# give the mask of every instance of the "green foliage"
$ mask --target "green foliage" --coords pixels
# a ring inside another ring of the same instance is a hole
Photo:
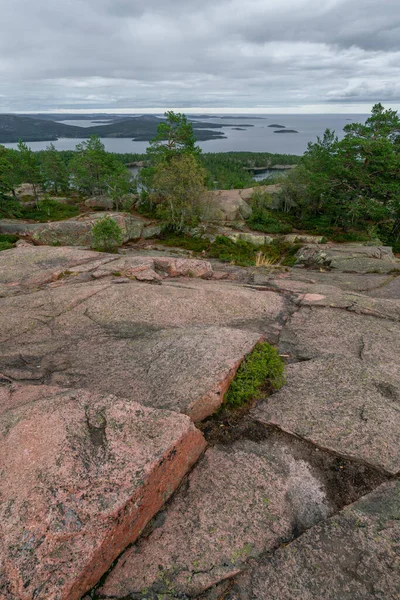
[[[18,240],[18,236],[9,234],[0,234],[0,251],[7,250],[13,248],[15,244]]]
[[[28,183],[32,184],[35,197],[38,198],[38,192],[43,180],[40,170],[38,158],[36,154],[25,143],[20,140],[18,143],[18,155],[16,163],[16,169],[19,175],[20,182]]]
[[[13,164],[10,158],[14,154],[3,146],[0,146],[0,216],[5,217],[13,217],[19,215],[19,204],[14,195],[14,173]]]
[[[255,347],[251,353],[247,355],[241,364],[224,398],[224,403],[235,407],[242,406],[255,399],[259,396],[263,388],[268,385],[275,389],[280,389],[284,382],[284,362],[274,347],[265,342],[259,342]]]
[[[209,256],[220,260],[223,262],[228,262],[243,266],[251,266],[255,264],[255,258],[256,254],[259,249],[254,245],[248,242],[240,240],[236,242],[224,236],[217,236],[215,240],[212,244],[208,252]]]
[[[203,238],[197,238],[186,235],[178,233],[174,231],[172,232],[165,232],[161,235],[161,239],[162,243],[169,247],[178,247],[183,248],[187,250],[200,253],[208,251],[212,243],[207,239]]]
[[[227,153],[209,153],[201,155],[201,162],[208,172],[207,183],[208,189],[239,189],[252,187],[258,185],[253,178],[252,168],[259,167],[271,168],[276,165],[281,164],[298,164],[300,161],[300,156],[265,153],[241,152],[231,152]]]
[[[339,227],[346,233],[348,229],[368,232],[373,224],[378,226],[378,236],[380,228],[387,231],[389,226],[390,234],[393,241],[400,237],[400,120],[395,110],[387,110],[380,104],[376,104],[365,124],[351,123],[344,128],[345,136],[340,142],[330,129],[314,144],[310,144],[302,160],[299,172],[303,179],[305,194],[295,210],[302,218],[324,216],[331,227]]]
[[[60,154],[52,143],[41,154],[39,162],[40,164],[40,169],[46,188],[51,190],[56,194],[67,192],[69,187],[69,177],[67,167]]]
[[[196,138],[193,130],[193,126],[184,114],[169,111],[164,114],[166,121],[159,124],[157,128],[157,134],[151,141],[148,149],[146,153],[150,163],[154,165],[161,161],[167,161],[178,154],[189,154],[197,157],[201,153],[201,149],[196,144]]]
[[[21,204],[20,217],[24,219],[37,221],[39,222],[56,221],[68,219],[78,215],[80,210],[77,206],[61,203],[56,200],[49,197],[50,196],[46,196],[39,201],[36,207],[25,207]]]
[[[275,211],[271,210],[272,199],[269,194],[260,190],[255,190],[252,195],[251,202],[252,213],[247,223],[251,229],[268,233],[277,234],[291,233],[292,227],[288,222],[283,222],[277,218]]]
[[[234,241],[227,237],[223,236],[217,236],[214,242],[204,238],[196,238],[180,233],[164,231],[160,241],[164,244],[170,247],[180,247],[195,252],[201,253],[210,258],[214,258],[223,262],[227,262],[242,266],[256,266],[257,255],[261,252],[265,258],[270,260],[273,264],[280,264],[284,266],[290,266],[294,264],[295,260],[295,255],[302,245],[298,244],[292,244],[276,239],[270,244],[265,244],[261,246],[257,246],[253,244],[242,240]]]
[[[81,193],[91,196],[96,195],[107,195],[111,197],[117,205],[123,196],[131,191],[132,182],[130,173],[113,154],[105,151],[104,145],[97,136],[91,136],[89,140],[84,141],[76,146],[76,152],[70,162],[69,166],[73,179],[73,186],[79,189]]]
[[[99,251],[108,252],[115,252],[122,243],[123,241],[123,236],[121,228],[116,221],[107,215],[106,216],[96,221],[92,229],[93,240],[92,244],[92,248]]]
[[[202,210],[201,200],[206,191],[205,184],[205,171],[199,164],[195,156],[188,154],[178,154],[158,163],[155,172],[153,182],[153,196],[157,209],[157,215],[177,231],[181,231],[188,226],[196,225],[201,216]]]

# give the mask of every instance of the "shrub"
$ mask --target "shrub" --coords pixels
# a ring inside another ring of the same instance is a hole
[[[108,252],[116,252],[117,248],[122,244],[123,240],[122,230],[118,224],[114,219],[107,215],[96,222],[92,229],[93,240],[92,244],[92,248],[99,251]]]
[[[258,397],[263,388],[268,384],[274,389],[280,389],[284,382],[284,362],[274,347],[265,342],[259,342],[250,354],[248,354],[242,362],[224,398],[224,403],[230,406],[241,406]]]
[[[9,234],[0,234],[0,251],[7,250],[13,248],[15,244],[18,240],[18,236]]]

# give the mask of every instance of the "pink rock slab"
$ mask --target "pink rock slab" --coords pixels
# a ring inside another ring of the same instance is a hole
[[[5,600],[78,600],[95,584],[124,548],[137,538],[144,527],[169,497],[205,448],[205,440],[187,416],[175,413],[147,408],[125,399],[81,391],[32,386],[25,387],[29,404],[24,404],[21,397],[25,389],[13,386],[18,406],[5,411],[0,418],[0,493],[2,500],[0,512],[0,597]]]

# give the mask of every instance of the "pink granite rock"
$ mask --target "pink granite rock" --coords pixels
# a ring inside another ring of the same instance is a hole
[[[258,557],[264,552],[272,550],[284,540],[292,539],[294,528],[301,530],[326,517],[332,509],[323,485],[307,462],[293,456],[289,449],[269,440],[258,443],[243,439],[228,448],[218,447],[209,449],[167,508],[155,521],[152,533],[124,553],[98,593],[99,598],[116,599],[135,598],[194,597],[209,587],[242,571],[249,559]]]
[[[400,533],[400,482],[390,482],[382,485],[333,517],[307,531],[298,539],[265,558],[260,565],[233,583],[229,592],[218,597],[228,600],[375,600],[395,600],[399,597],[400,567],[398,544]]]
[[[38,386],[9,390],[5,393],[7,406],[15,404],[0,416],[0,462],[2,466],[0,481],[1,507],[0,597],[5,600],[77,600],[94,585],[123,549],[137,538],[144,527],[165,502],[204,449],[205,443],[202,435],[192,424],[189,418],[175,413],[150,409],[124,399],[76,390],[64,390]]]
[[[287,380],[284,387],[252,410],[253,417],[263,424],[278,426],[285,431],[308,440],[320,447],[334,452],[340,455],[361,461],[391,474],[400,472],[400,420],[399,415],[400,379],[391,377],[372,365],[353,356],[327,356],[290,365],[286,369]]]
[[[154,258],[155,269],[166,273],[172,277],[182,276],[191,277],[199,277],[207,279],[212,277],[213,273],[212,266],[208,261],[191,259],[184,259],[168,257],[157,258]]]

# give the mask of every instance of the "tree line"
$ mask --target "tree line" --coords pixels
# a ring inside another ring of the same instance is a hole
[[[343,139],[339,140],[334,131],[326,130],[323,137],[310,144],[302,157],[256,153],[201,154],[191,124],[183,114],[167,113],[145,155],[119,155],[107,153],[99,138],[93,137],[79,144],[74,152],[57,152],[52,143],[44,152],[34,153],[21,141],[15,151],[0,146],[0,214],[14,214],[15,190],[19,183],[31,183],[36,195],[40,188],[55,194],[67,193],[71,188],[86,196],[105,194],[113,199],[117,206],[120,198],[136,189],[125,163],[133,159],[145,160],[145,167],[140,171],[139,181],[141,192],[137,207],[143,212],[161,218],[173,228],[181,231],[195,224],[201,217],[201,199],[207,189],[215,187],[247,187],[255,184],[245,167],[297,164],[280,182],[281,188],[277,206],[271,207],[271,198],[257,194],[251,223],[253,227],[267,231],[272,227],[279,233],[293,224],[298,229],[324,232],[333,227],[364,232],[400,247],[400,121],[397,112],[376,103],[366,123],[352,123],[345,126]],[[284,217],[284,224],[277,222],[278,216]]]

